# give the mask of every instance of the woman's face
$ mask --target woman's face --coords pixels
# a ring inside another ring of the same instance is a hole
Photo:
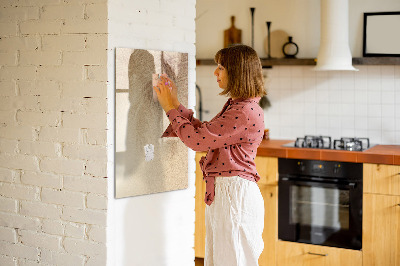
[[[226,89],[228,84],[228,75],[227,71],[222,65],[218,64],[218,65],[215,71],[214,70],[214,74],[217,78],[217,81],[221,89]]]

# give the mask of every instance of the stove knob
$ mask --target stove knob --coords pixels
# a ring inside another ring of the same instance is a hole
[[[305,170],[305,166],[304,166],[303,162],[299,161],[298,163],[299,169],[300,171],[304,171]]]
[[[334,171],[334,174],[338,174],[340,170],[341,165],[339,164],[337,165],[335,165],[334,169],[333,173]]]

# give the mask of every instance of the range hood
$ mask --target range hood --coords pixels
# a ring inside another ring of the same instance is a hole
[[[348,0],[321,0],[321,29],[320,46],[317,60],[317,64],[314,70],[319,71],[342,70],[359,71],[352,66],[352,57],[349,46],[349,15]]]

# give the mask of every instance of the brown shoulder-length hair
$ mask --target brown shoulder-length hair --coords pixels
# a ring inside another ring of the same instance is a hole
[[[216,54],[214,59],[216,63],[222,65],[227,70],[228,78],[228,83],[227,88],[222,91],[219,95],[226,95],[233,98],[244,98],[261,97],[266,95],[262,70],[261,62],[255,50],[248,46],[239,44],[241,45],[235,45],[219,50]]]

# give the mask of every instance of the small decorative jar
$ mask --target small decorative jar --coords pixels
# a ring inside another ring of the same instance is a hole
[[[297,52],[298,54],[298,45],[292,41],[292,36],[289,36],[288,38],[288,42],[285,43],[282,48],[282,51],[285,56],[285,58],[296,58]]]

